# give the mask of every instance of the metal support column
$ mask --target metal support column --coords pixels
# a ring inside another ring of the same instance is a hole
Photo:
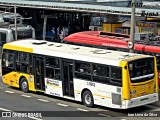
[[[17,15],[16,10],[16,5],[15,4],[14,9],[15,21],[14,19],[15,27],[15,40],[17,40],[17,18],[16,13]]]
[[[130,52],[133,52],[134,48],[134,43],[135,29],[135,10],[136,0],[132,0],[131,7],[131,23],[130,32],[131,30],[130,34],[130,38],[131,42],[128,43],[128,47],[130,48]]]

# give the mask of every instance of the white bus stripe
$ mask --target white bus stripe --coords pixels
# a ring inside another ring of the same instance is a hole
[[[7,93],[14,93],[16,92],[8,91],[4,91]]]
[[[68,105],[59,103],[57,103],[57,105],[65,107],[68,107]]]
[[[29,98],[33,96],[24,95],[21,95],[21,96]]]
[[[37,99],[37,100],[45,102],[50,102],[47,100],[41,99]]]
[[[84,111],[86,112],[90,110],[88,110],[79,108],[77,108],[77,110]]]

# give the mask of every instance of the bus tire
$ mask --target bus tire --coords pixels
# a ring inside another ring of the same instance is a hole
[[[23,92],[28,93],[29,91],[29,86],[27,81],[25,77],[23,77],[20,81],[20,87]]]
[[[88,107],[93,107],[94,103],[93,97],[91,92],[87,90],[87,91],[84,92],[82,96],[83,102],[84,105]]]

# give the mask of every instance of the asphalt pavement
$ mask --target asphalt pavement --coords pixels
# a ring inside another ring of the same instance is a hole
[[[35,118],[33,119],[42,120],[49,120],[51,116],[52,118],[52,119],[56,117],[62,120],[66,120],[66,118],[67,116],[67,119],[72,118],[72,119],[76,117],[76,120],[78,117],[81,118],[85,119],[90,118],[88,119],[92,118],[92,120],[97,120],[97,118],[100,120],[106,120],[106,117],[110,119],[112,117],[108,115],[104,116],[105,115],[97,111],[89,111],[89,110],[78,107],[73,107],[69,105],[62,103],[59,102],[61,101],[55,102],[53,102],[47,99],[40,98],[34,97],[30,94],[20,94],[13,91],[9,91],[8,89],[4,90],[5,89],[0,89],[1,96],[0,99],[0,111],[7,112],[11,112],[12,116],[17,118],[18,117],[16,113],[34,113],[38,115],[33,117]],[[117,120],[119,120],[122,118],[117,118],[119,117],[113,119]],[[29,119],[32,119],[32,117],[29,117]],[[14,90],[17,91],[19,90]],[[26,117],[25,119],[27,119]]]

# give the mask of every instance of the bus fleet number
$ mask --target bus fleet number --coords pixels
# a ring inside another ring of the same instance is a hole
[[[95,86],[95,83],[91,82],[87,82],[87,85],[92,86],[96,87]]]

